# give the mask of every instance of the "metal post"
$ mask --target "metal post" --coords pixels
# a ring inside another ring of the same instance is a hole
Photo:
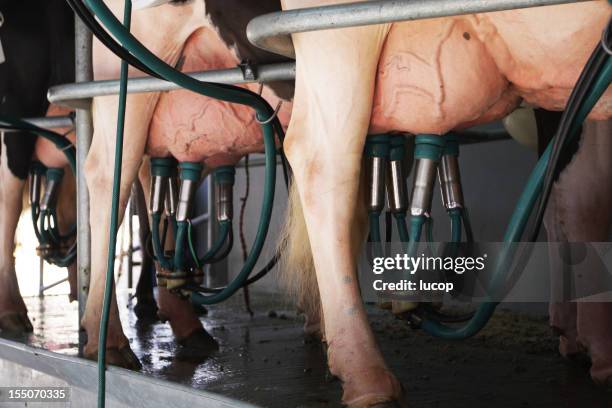
[[[78,315],[79,321],[79,354],[82,355],[86,332],[80,328],[81,319],[84,315],[89,287],[91,268],[91,241],[89,219],[89,199],[87,186],[84,174],[84,164],[91,144],[93,133],[93,127],[90,100],[88,103],[81,106],[76,111],[76,123],[77,185],[77,276],[79,311]],[[92,53],[92,34],[76,15],[75,18],[75,82],[84,82],[93,80]]]

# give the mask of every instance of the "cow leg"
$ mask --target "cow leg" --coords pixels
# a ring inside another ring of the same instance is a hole
[[[112,191],[116,121],[118,97],[101,97],[94,100],[93,113],[95,130],[92,144],[85,166],[86,177],[91,199],[90,219],[92,238],[92,258],[90,290],[82,325],[87,330],[88,341],[84,351],[85,356],[93,359],[97,358],[99,328],[103,297],[106,271],[110,225],[110,204],[112,200]],[[159,94],[145,94],[143,95],[128,95],[127,102],[125,133],[119,206],[119,223],[122,220],[132,184],[136,177],[143,157],[149,122]],[[130,368],[139,368],[139,362],[129,347],[129,343],[123,332],[120,321],[115,294],[113,291],[107,339],[107,363]]]
[[[6,155],[7,149],[2,136],[0,140],[0,331],[12,334],[22,334],[34,330],[28,317],[25,304],[20,294],[15,268],[14,252],[15,248],[15,234],[22,207],[22,195],[24,184],[24,180],[15,177],[8,168]]]
[[[562,173],[554,187],[552,196],[554,213],[549,219],[549,230],[554,225],[557,231],[552,240],[572,242],[607,242],[612,224],[612,186],[609,182],[612,178],[612,121],[601,122],[586,122],[580,148],[572,161]],[[551,324],[563,331],[560,348],[562,353],[574,352],[581,348],[588,351],[592,361],[591,376],[596,382],[612,386],[612,303],[594,302],[581,302],[570,304],[559,304],[551,306]]]
[[[356,233],[354,222],[358,214],[360,169],[363,147],[369,123],[377,63],[388,26],[373,26],[293,35],[297,59],[297,79],[293,113],[285,144],[286,153],[292,167],[301,200],[311,246],[323,313],[325,334],[328,345],[328,363],[331,372],[343,381],[343,402],[352,407],[364,407],[390,403],[400,398],[401,386],[388,369],[378,348],[369,324],[360,294],[356,273],[356,258],[358,247],[352,238]]]

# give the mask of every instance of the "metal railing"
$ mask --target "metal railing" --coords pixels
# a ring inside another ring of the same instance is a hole
[[[241,68],[236,68],[198,72],[190,75],[201,81],[229,84],[261,83],[288,80],[293,80],[295,76],[295,63],[282,63],[261,65],[255,67],[255,76],[252,80],[246,78]],[[103,80],[58,85],[50,88],[47,95],[50,102],[55,104],[77,108],[89,107],[91,98],[100,96],[117,95],[119,91],[119,80]],[[167,91],[181,89],[177,84],[163,80],[150,77],[129,78],[127,93],[141,93]]]
[[[262,49],[292,58],[296,58],[290,34],[321,30],[361,26],[442,17],[516,9],[561,4],[589,0],[379,0],[356,3],[349,3],[318,7],[289,10],[266,14],[255,18],[247,25],[247,36],[251,43]]]

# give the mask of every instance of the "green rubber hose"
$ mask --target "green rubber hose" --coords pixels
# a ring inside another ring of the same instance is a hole
[[[106,346],[112,295],[114,287],[114,267],[116,242],[119,219],[119,212],[123,146],[128,76],[128,62],[121,60],[120,81],[118,112],[115,144],[114,177],[112,189],[111,214],[108,251],[103,302],[98,341],[98,408],[105,408],[106,367]],[[132,4],[131,0],[125,0],[123,18],[125,26],[129,33],[131,21],[131,14]]]
[[[194,243],[193,243],[191,222],[188,225],[188,230],[187,228],[189,249],[193,260],[197,267],[201,267],[215,257],[215,256],[221,249],[227,240],[232,228],[232,223],[230,220],[227,220],[219,222],[219,228],[216,241],[211,246],[207,252],[200,258],[197,254]]]
[[[164,249],[160,240],[159,233],[159,226],[161,222],[161,214],[157,213],[153,213],[151,216],[151,240],[154,254],[156,259],[159,263],[162,268],[168,270],[173,270],[173,265],[172,260],[167,258],[164,253]]]
[[[460,243],[462,239],[462,210],[458,208],[455,208],[448,211],[449,216],[451,221],[451,243]]]
[[[400,239],[401,243],[408,243],[410,239],[410,235],[408,231],[406,217],[407,217],[405,213],[393,213],[394,217],[396,221],[396,225]]]

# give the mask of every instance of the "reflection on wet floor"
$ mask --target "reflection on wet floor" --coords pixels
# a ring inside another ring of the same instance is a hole
[[[556,340],[551,334],[544,319],[532,319],[501,311],[483,332],[474,338],[460,342],[442,341],[410,329],[405,322],[396,320],[386,312],[373,307],[368,307],[374,329],[389,364],[405,387],[412,407],[612,407],[612,395],[593,385],[589,380],[586,369],[563,361],[556,352]],[[123,326],[134,350],[143,363],[143,372],[149,375],[218,393],[267,407],[340,407],[341,384],[328,375],[323,350],[319,343],[305,341],[301,329],[302,321],[281,302],[270,296],[253,296],[252,303],[255,314],[252,318],[245,311],[240,295],[220,305],[211,306],[203,319],[206,329],[220,342],[220,350],[207,359],[178,352],[169,324],[159,322],[139,323],[131,310],[127,294],[119,292]],[[27,340],[30,344],[65,354],[77,355],[77,303],[69,304],[66,296],[48,296],[42,299],[35,297],[25,299],[36,331]]]

